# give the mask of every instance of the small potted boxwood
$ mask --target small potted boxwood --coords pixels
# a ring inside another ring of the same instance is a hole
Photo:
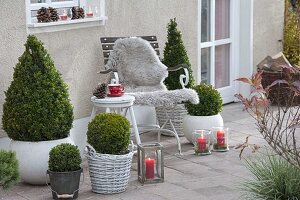
[[[16,183],[19,180],[18,161],[16,158],[16,153],[12,151],[10,151],[0,150],[0,187],[2,187],[5,189],[9,188],[10,187]]]
[[[82,173],[80,152],[77,146],[67,143],[63,143],[52,148],[49,154],[48,168],[47,173],[50,177],[50,182],[52,191],[52,195],[53,199],[65,198],[69,198],[76,199],[78,196],[79,185],[81,173]]]
[[[201,84],[191,87],[198,93],[199,99],[199,104],[193,104],[188,101],[185,105],[189,114],[183,118],[183,128],[185,137],[191,142],[193,142],[193,136],[192,134],[194,130],[199,129],[206,129],[210,130],[214,127],[218,127],[223,126],[223,119],[220,113],[222,110],[222,99],[220,94],[213,86],[203,83],[199,83]]]
[[[118,114],[112,113],[101,113],[94,118],[88,125],[87,138],[89,145],[87,146],[86,157],[88,158],[89,170],[92,186],[92,191],[96,193],[107,194],[119,193],[125,191],[127,187],[129,179],[133,152],[128,150],[130,139],[130,123],[126,118]]]

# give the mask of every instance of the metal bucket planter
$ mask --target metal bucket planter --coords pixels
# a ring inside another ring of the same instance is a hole
[[[49,174],[53,200],[54,199],[76,199],[78,196],[79,186],[81,174],[83,171],[82,167],[80,170],[69,172],[54,172],[47,170],[47,171],[48,176]]]

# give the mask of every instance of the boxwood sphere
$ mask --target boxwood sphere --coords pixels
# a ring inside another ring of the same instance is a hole
[[[101,113],[94,118],[88,125],[87,138],[89,144],[93,146],[93,147],[98,153],[107,154],[123,154],[127,152],[130,139],[130,124],[128,120],[124,117],[118,114],[112,113]]]
[[[193,104],[189,102],[186,103],[186,107],[189,114],[193,116],[210,116],[215,115],[221,112],[222,110],[222,99],[220,94],[213,86],[205,84],[206,83],[199,83],[201,84],[191,87],[198,93],[199,99],[199,104]]]
[[[65,143],[63,143],[52,148],[50,152],[49,151],[49,156],[48,167],[50,171],[57,172],[66,172],[75,171],[81,169],[81,165],[80,167],[81,161],[80,152],[77,146],[71,144]]]

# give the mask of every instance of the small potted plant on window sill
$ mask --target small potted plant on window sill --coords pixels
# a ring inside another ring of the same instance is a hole
[[[194,104],[187,102],[185,105],[189,114],[183,118],[183,129],[185,137],[191,142],[193,142],[193,131],[199,129],[206,129],[210,130],[214,127],[223,127],[223,119],[220,113],[222,110],[222,99],[220,93],[212,86],[204,83],[200,83],[199,85],[192,87],[198,94],[199,98],[199,104]]]
[[[50,181],[53,199],[68,198],[76,199],[78,196],[79,187],[81,172],[82,174],[81,161],[80,152],[77,146],[67,143],[63,143],[52,148],[49,154],[48,168],[47,173],[50,177]]]
[[[94,118],[89,124],[88,127],[87,136],[89,144],[85,153],[88,160],[89,168],[89,172],[91,179],[92,187],[92,191],[96,193],[109,194],[119,193],[125,191],[127,187],[130,175],[130,171],[133,154],[133,152],[128,150],[130,139],[130,123],[126,118],[118,114],[112,113],[101,113]]]

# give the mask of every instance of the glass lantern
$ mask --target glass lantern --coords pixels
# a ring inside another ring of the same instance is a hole
[[[201,130],[195,130],[193,133],[193,141],[195,153],[197,155],[202,155],[200,156],[206,155],[210,155],[211,153],[210,149],[211,131],[202,129],[204,130],[199,129]]]
[[[214,127],[212,128],[213,140],[213,151],[224,152],[229,150],[229,139],[230,129],[226,127]]]
[[[138,160],[138,179],[142,184],[147,183],[153,183],[164,182],[164,161],[162,149],[163,149],[162,145],[159,143],[155,143],[151,144],[142,144],[138,145],[138,154],[137,152]]]

